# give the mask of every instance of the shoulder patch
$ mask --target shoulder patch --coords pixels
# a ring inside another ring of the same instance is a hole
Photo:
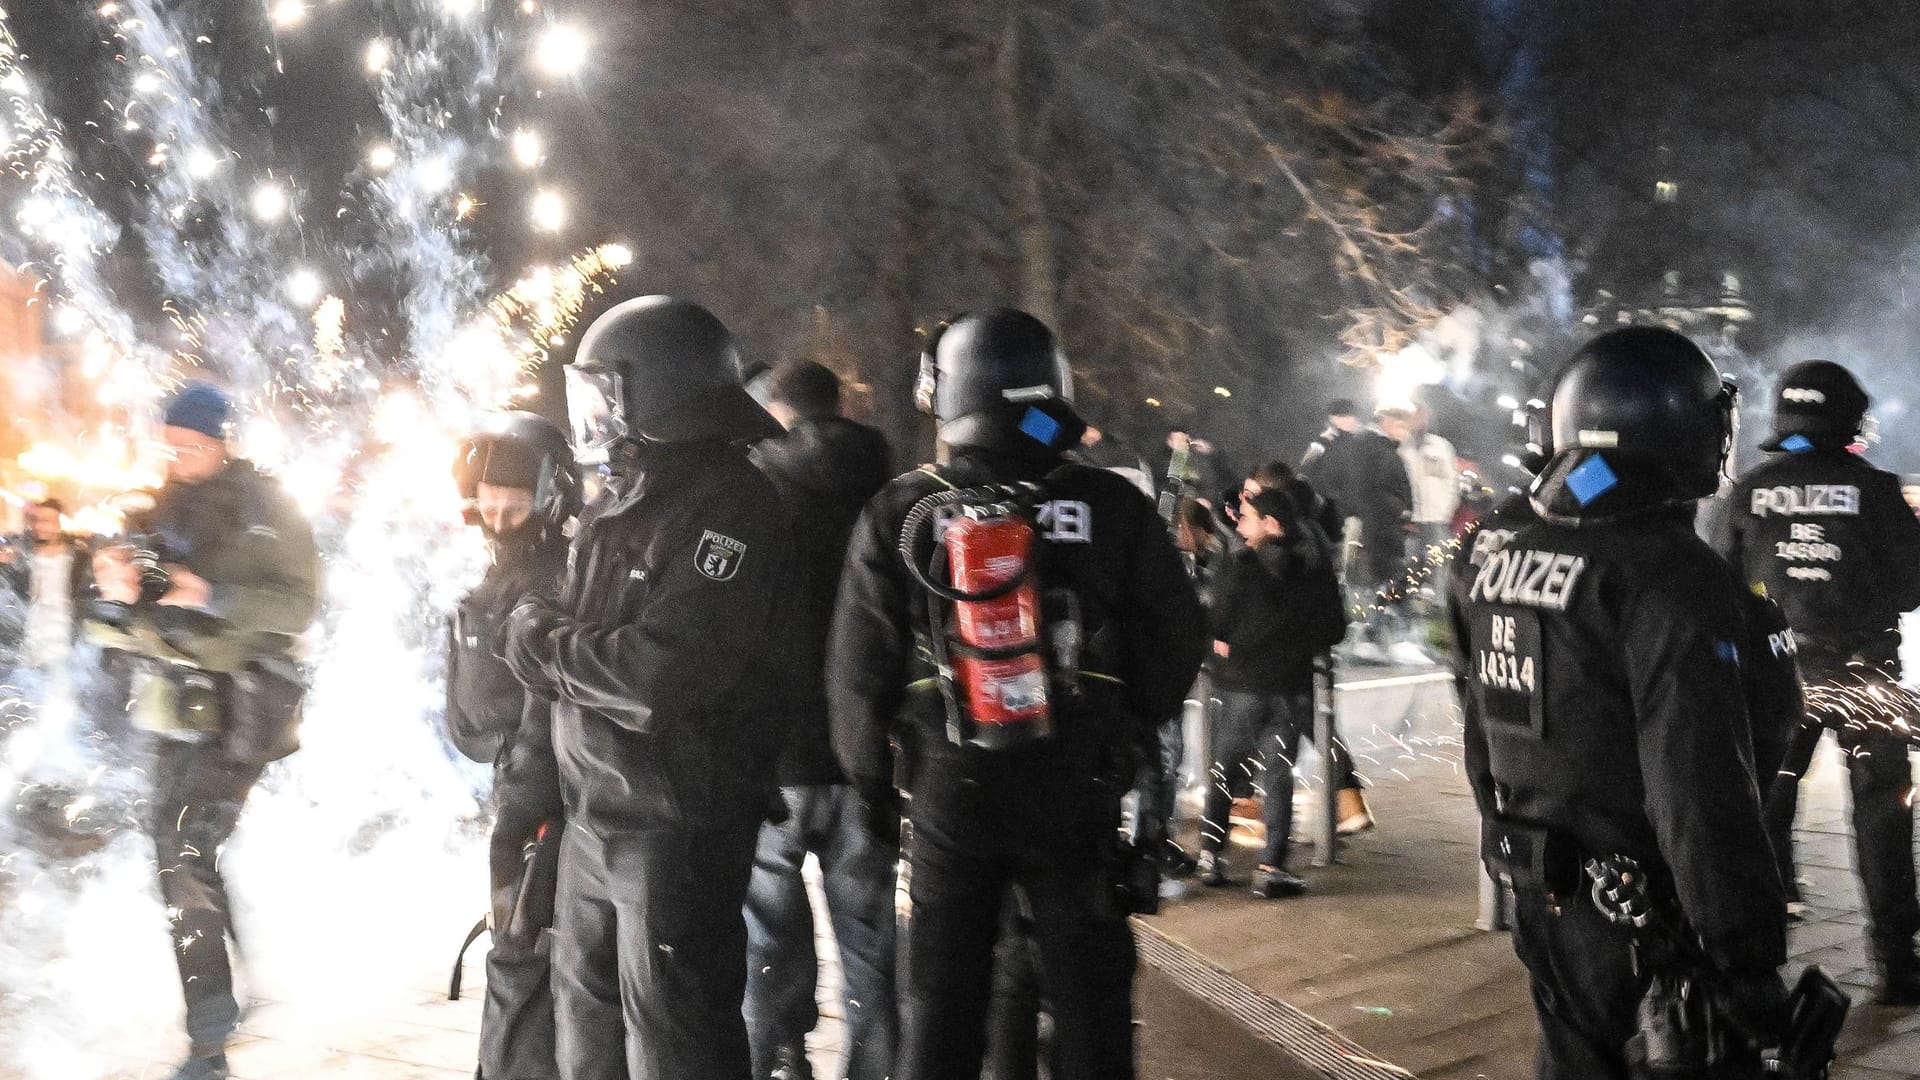
[[[727,581],[735,576],[747,550],[747,544],[711,530],[705,530],[693,556],[699,573],[715,581]]]

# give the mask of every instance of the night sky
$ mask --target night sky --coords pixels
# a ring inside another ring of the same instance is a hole
[[[1420,315],[1470,307],[1481,316],[1470,356],[1448,379],[1460,440],[1490,454],[1504,437],[1487,402],[1532,392],[1590,326],[1583,313],[1711,304],[1732,275],[1755,317],[1715,350],[1761,400],[1771,371],[1814,354],[1852,364],[1898,416],[1918,328],[1910,289],[1920,220],[1920,23],[1898,3],[1704,3],[1379,0],[1371,3],[1112,0],[1045,4],[859,0],[683,4],[558,0],[530,14],[497,4],[465,17],[489,28],[500,74],[494,84],[447,87],[448,121],[476,146],[457,185],[482,206],[459,230],[497,280],[590,243],[621,239],[640,255],[622,290],[679,292],[709,303],[764,360],[811,354],[871,388],[862,406],[899,437],[916,432],[904,408],[919,325],[986,303],[1027,304],[1058,324],[1097,421],[1148,442],[1174,423],[1214,432],[1240,457],[1293,452],[1314,433],[1319,402],[1337,392],[1371,396],[1365,360],[1342,336],[1377,300],[1300,190],[1319,196],[1344,226],[1419,235],[1417,255],[1383,263],[1386,286]],[[276,31],[262,2],[171,2],[160,6],[195,39],[191,62],[219,86],[205,105],[230,135],[237,168],[297,178],[299,213],[276,244],[346,280],[355,332],[389,342],[406,337],[405,260],[338,256],[343,245],[380,246],[381,229],[367,217],[367,146],[391,136],[362,59],[373,36],[403,42],[441,3],[335,1]],[[143,211],[146,143],[115,127],[126,72],[93,4],[13,0],[11,24],[93,178],[94,200],[129,224]],[[170,295],[142,260],[139,230],[130,228],[111,263],[114,288],[147,321]],[[540,79],[529,43],[556,20],[587,28],[591,50],[577,77]],[[557,235],[530,229],[524,209],[536,186],[564,189],[570,220]],[[539,130],[547,153],[537,171],[515,167],[503,148],[517,128]],[[1880,456],[1920,467],[1920,444],[1894,437]]]

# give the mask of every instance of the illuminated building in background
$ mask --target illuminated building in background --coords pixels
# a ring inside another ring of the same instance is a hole
[[[1658,287],[1635,299],[1618,295],[1601,289],[1580,315],[1583,324],[1601,331],[1616,325],[1663,325],[1689,335],[1719,357],[1739,353],[1741,333],[1751,325],[1755,314],[1743,296],[1739,280],[1733,273],[1720,273],[1718,281],[1693,279],[1671,269],[1663,275]]]
[[[41,319],[44,306],[33,302],[38,281],[0,260],[0,371],[9,375],[20,370],[24,361],[42,354],[44,341]],[[0,462],[11,463],[27,444],[27,436],[16,424],[0,423]],[[15,416],[13,378],[0,376],[0,415]],[[0,505],[0,530],[11,532],[18,528],[20,511],[9,499]],[[11,469],[0,468],[0,485],[11,488]]]
[[[10,364],[18,358],[40,355],[43,345],[40,305],[30,303],[35,294],[37,280],[18,271],[4,262],[0,262],[0,363]]]

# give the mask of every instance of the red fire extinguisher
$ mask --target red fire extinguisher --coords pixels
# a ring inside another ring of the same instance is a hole
[[[944,540],[955,590],[963,594],[993,598],[955,601],[953,614],[954,635],[961,648],[955,662],[956,677],[966,697],[969,713],[982,730],[976,732],[975,739],[985,743],[1008,741],[989,733],[997,729],[1009,737],[1008,725],[1024,725],[1019,741],[1050,733],[1049,678],[1041,651],[1040,601],[1031,570],[1035,532],[1030,523],[1015,515],[975,516],[964,512],[948,528]],[[1010,583],[1011,591],[999,591]]]
[[[1052,734],[1051,683],[1046,657],[1042,607],[1035,571],[1037,532],[1030,513],[1023,510],[1022,489],[990,488],[938,493],[916,505],[903,529],[902,552],[920,583],[943,603],[929,605],[931,648],[947,703],[950,737],[959,742],[996,750],[1020,745]],[[920,542],[930,528],[939,535],[938,554],[944,555],[945,573],[922,562]],[[943,534],[934,523],[943,516],[947,521]]]

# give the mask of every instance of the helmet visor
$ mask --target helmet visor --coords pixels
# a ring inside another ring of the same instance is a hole
[[[1724,411],[1724,437],[1720,467],[1720,494],[1724,494],[1738,479],[1740,474],[1739,460],[1741,418],[1740,413],[1741,397],[1738,385],[1733,379],[1723,377],[1717,407]]]
[[[612,445],[628,434],[621,381],[617,372],[587,372],[570,366],[565,368],[567,405],[575,457],[582,464],[601,464],[606,462]]]

